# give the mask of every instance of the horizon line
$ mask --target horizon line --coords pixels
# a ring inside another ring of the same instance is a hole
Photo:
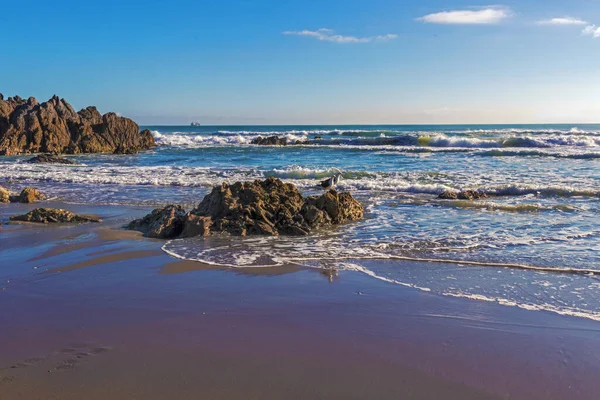
[[[193,127],[207,127],[230,126],[474,126],[487,125],[491,126],[530,125],[600,125],[600,122],[544,122],[528,123],[518,122],[516,123],[340,123],[342,124],[328,123],[323,124],[315,123],[303,123],[299,124],[287,123],[278,124],[276,123],[254,124],[241,124],[237,123],[229,124],[203,124]],[[193,126],[189,124],[143,124],[139,123],[140,126]]]

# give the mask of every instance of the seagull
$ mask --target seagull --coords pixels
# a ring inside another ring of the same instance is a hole
[[[320,186],[326,190],[329,190],[334,188],[341,180],[342,178],[342,172],[336,169],[339,172],[326,180],[321,182]]]

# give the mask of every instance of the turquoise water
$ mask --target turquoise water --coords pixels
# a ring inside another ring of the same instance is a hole
[[[25,157],[4,157],[0,162],[0,182],[17,187],[29,182],[67,202],[156,205],[179,202],[190,207],[198,203],[211,187],[225,181],[251,180],[274,176],[297,185],[306,194],[319,193],[318,181],[333,174],[336,168],[344,171],[340,189],[350,191],[368,206],[366,221],[324,231],[310,238],[196,239],[166,243],[165,250],[174,256],[228,266],[259,266],[294,262],[308,267],[354,269],[391,282],[445,295],[466,297],[522,307],[600,319],[600,219],[600,125],[445,126],[312,126],[150,127],[159,145],[155,150],[133,156],[101,155],[72,156],[78,166],[22,164]],[[483,189],[491,195],[487,201],[437,201],[437,194],[446,189]],[[311,146],[261,147],[249,144],[258,135],[276,135],[313,141]],[[429,268],[412,268],[400,259],[453,260],[453,264],[431,263]],[[543,271],[511,268],[511,264],[547,269]]]

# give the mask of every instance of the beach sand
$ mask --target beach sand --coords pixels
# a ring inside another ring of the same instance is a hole
[[[160,251],[161,241],[142,239],[138,233],[118,230],[131,216],[143,215],[147,208],[58,205],[76,212],[100,215],[104,223],[66,226],[2,225],[0,237],[0,399],[452,399],[596,399],[600,390],[600,325],[594,321],[464,299],[444,297],[372,279],[358,272],[342,271],[332,281],[319,271],[292,267],[226,270],[172,258]],[[4,223],[9,215],[25,212],[33,205],[0,206],[0,217]],[[405,268],[418,268],[418,263],[404,263]]]

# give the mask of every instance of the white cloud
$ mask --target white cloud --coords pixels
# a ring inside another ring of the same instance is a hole
[[[385,35],[379,35],[372,38],[373,40],[378,41],[386,41],[395,39],[399,36],[395,34],[387,34]]]
[[[509,8],[493,6],[489,6],[484,8],[473,10],[458,10],[441,12],[427,15],[417,19],[419,21],[427,23],[440,24],[493,24],[498,23],[505,19],[509,18],[512,14]]]
[[[598,27],[595,25],[589,25],[582,31],[582,35],[586,35],[592,36],[595,38],[600,38],[600,27]]]
[[[326,41],[336,43],[367,43],[375,41],[388,41],[397,38],[397,34],[390,34],[367,37],[346,36],[335,34],[333,30],[324,28],[322,28],[315,31],[306,30],[298,31],[287,31],[281,32],[285,35],[291,35],[311,37],[321,41]]]
[[[539,26],[540,25],[583,25],[587,24],[587,22],[583,20],[577,18],[567,17],[560,17],[558,18],[553,18],[549,20],[538,21]]]

